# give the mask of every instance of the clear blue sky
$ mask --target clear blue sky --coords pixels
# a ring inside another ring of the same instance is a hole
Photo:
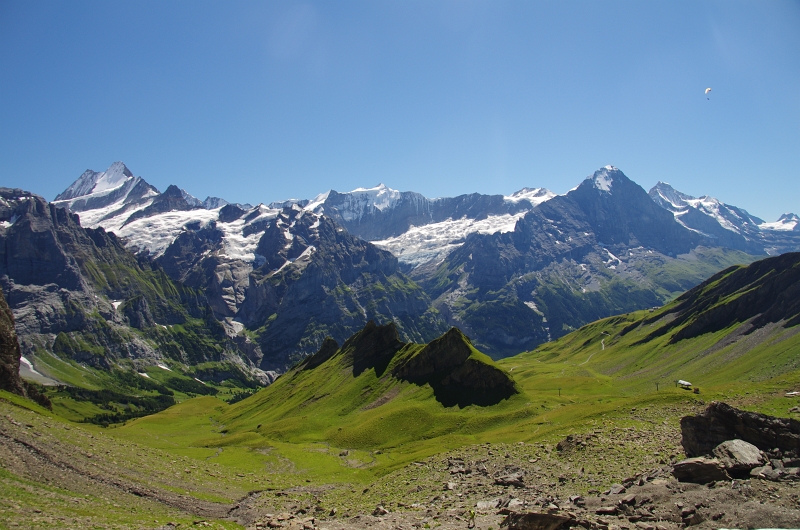
[[[0,185],[24,188],[52,199],[86,169],[102,170],[118,159],[163,191],[172,182],[202,199],[208,195],[249,203],[309,197],[332,188],[341,191],[380,183],[432,197],[474,192],[507,194],[525,186],[543,186],[562,194],[600,166],[614,164],[647,189],[661,179],[692,195],[710,194],[772,222],[784,211],[800,212],[800,2],[796,1],[448,1],[329,1],[325,2],[0,0]],[[702,93],[712,86],[710,101]]]

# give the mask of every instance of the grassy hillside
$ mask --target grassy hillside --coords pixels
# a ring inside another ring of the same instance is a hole
[[[679,457],[679,418],[698,411],[710,400],[724,400],[743,408],[786,417],[797,399],[785,397],[787,391],[800,389],[800,326],[797,322],[798,254],[725,270],[661,308],[599,320],[538,349],[496,362],[477,351],[468,339],[455,329],[428,345],[401,343],[393,326],[369,326],[340,346],[327,341],[319,352],[253,396],[231,405],[211,396],[191,398],[158,414],[133,420],[118,428],[51,429],[54,443],[86,450],[87,435],[103,448],[101,465],[118,471],[166,503],[172,493],[195,505],[180,508],[195,512],[215,506],[246,497],[248,491],[262,491],[258,502],[268,511],[289,503],[326,514],[330,505],[363,512],[388,499],[396,503],[428,502],[448,475],[445,455],[484,454],[490,459],[498,447],[518,466],[521,462],[548,482],[551,493],[568,486],[535,469],[540,459],[557,468],[580,493],[594,487],[602,489],[637,470],[651,469]],[[21,492],[36,479],[9,469],[0,480],[11,499],[36,505]],[[600,440],[584,454],[559,455],[551,448],[570,434]],[[496,381],[509,391],[486,402],[474,399],[482,390],[474,381]],[[685,379],[700,389],[698,394],[675,387],[676,379]],[[142,455],[143,467],[134,472],[136,457],[123,456],[123,450]],[[2,404],[6,420],[19,413]],[[36,424],[28,413],[15,424]],[[450,393],[436,392],[445,384]],[[463,372],[464,378],[446,376]]]
[[[776,396],[800,385],[800,326],[794,325],[793,308],[782,318],[765,319],[763,315],[776,311],[767,307],[742,313],[725,313],[729,319],[727,326],[676,340],[686,330],[722,308],[761,291],[759,299],[778,301],[792,296],[797,284],[792,277],[800,268],[800,254],[762,261],[751,267],[731,267],[660,309],[627,314],[597,321],[540,348],[495,363],[478,352],[465,338],[470,357],[513,378],[516,392],[490,404],[458,405],[437,397],[435,384],[399,377],[400,369],[424,351],[425,345],[383,342],[362,347],[369,355],[359,352],[359,334],[340,348],[322,352],[278,379],[273,385],[215,415],[218,437],[214,445],[258,448],[279,444],[322,444],[343,450],[392,451],[392,458],[378,466],[390,470],[416,458],[448,448],[486,441],[526,441],[586,428],[588,422],[644,402],[660,407],[687,400],[728,399],[753,393]],[[678,379],[688,380],[701,390],[697,395],[675,387]],[[156,418],[139,419],[139,429]],[[785,277],[777,283],[773,280],[780,270]],[[778,289],[784,295],[766,292]]]

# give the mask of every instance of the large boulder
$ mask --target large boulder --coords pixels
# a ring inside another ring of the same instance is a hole
[[[731,480],[728,474],[723,463],[717,459],[701,457],[694,457],[679,462],[673,465],[672,474],[681,482],[688,482],[702,484],[723,480]]]
[[[767,463],[767,460],[759,449],[755,446],[742,440],[736,439],[726,441],[714,448],[713,453],[722,463],[729,474],[733,477],[738,477],[743,478],[749,476],[751,470]]]
[[[749,443],[764,451],[768,451],[778,447],[784,454],[800,455],[800,422],[794,419],[773,417],[767,415],[739,410],[721,402],[713,402],[698,416],[686,416],[681,419],[682,445],[687,456],[692,457],[711,454],[718,445],[729,440],[739,439]]]

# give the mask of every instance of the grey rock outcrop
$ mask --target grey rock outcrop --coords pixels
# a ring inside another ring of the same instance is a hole
[[[712,402],[701,415],[682,417],[681,422],[682,438],[681,442],[687,456],[710,455],[718,445],[729,440],[738,439],[743,440],[764,451],[768,451],[777,448],[786,454],[800,455],[800,422],[794,419],[773,417],[767,415],[739,410],[721,402]]]
[[[395,377],[419,384],[427,383],[431,385],[438,400],[447,406],[457,405],[464,406],[472,404],[485,405],[495,404],[519,392],[509,374],[499,368],[488,358],[473,348],[468,338],[458,328],[452,328],[441,337],[432,341],[417,353],[394,368],[393,373]]]
[[[229,354],[248,364],[248,355],[240,351],[211,313],[201,292],[170,280],[162,270],[145,259],[134,256],[115,235],[102,229],[88,229],[81,226],[78,216],[26,191],[1,188],[0,196],[0,282],[14,315],[22,354],[32,359],[40,349],[93,367],[108,369],[120,359],[156,361],[166,355],[190,364],[209,361],[220,361]],[[182,333],[172,333],[166,328],[176,324],[182,325]]]
[[[8,306],[1,290],[0,291],[0,390],[5,390],[15,394],[24,395],[23,383],[19,375],[20,359],[20,348],[18,343],[14,326],[14,318],[13,314]]]
[[[713,453],[722,463],[729,474],[733,477],[745,477],[749,475],[751,470],[757,467],[762,466],[766,463],[766,459],[757,447],[742,440],[736,439],[726,441],[714,448]]]
[[[723,463],[717,459],[702,457],[694,457],[675,463],[672,468],[672,473],[680,482],[688,482],[702,484],[723,480],[731,480]]]

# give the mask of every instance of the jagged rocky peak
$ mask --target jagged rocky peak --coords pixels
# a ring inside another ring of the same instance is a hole
[[[393,376],[418,384],[430,384],[438,401],[446,406],[493,405],[519,392],[513,379],[509,374],[499,368],[486,356],[474,349],[470,340],[458,328],[454,327],[443,335],[427,344],[424,348],[393,370]]]
[[[462,365],[472,354],[471,341],[456,327],[452,327],[448,332],[426,345],[424,349],[395,370],[396,376],[412,380],[426,379],[436,374],[442,374],[450,372]]]
[[[135,177],[122,161],[116,161],[106,171],[98,172],[88,169],[74,182],[63,192],[55,198],[56,201],[72,199],[95,193],[98,193],[114,189],[122,185],[129,179]]]
[[[628,180],[626,176],[617,168],[611,165],[607,165],[594,172],[594,174],[586,179],[591,181],[594,188],[606,192],[611,193],[612,187],[615,181],[621,177],[622,179]]]
[[[354,370],[359,372],[364,368],[371,366],[383,359],[390,358],[405,345],[400,339],[396,325],[392,322],[382,325],[378,325],[371,319],[363,329],[347,340],[342,347],[343,350],[350,350],[353,360]]]
[[[658,204],[663,207],[670,210],[684,208],[688,206],[687,200],[694,200],[695,198],[677,190],[667,183],[660,181],[649,191],[649,196]]]
[[[300,364],[299,368],[302,370],[309,370],[315,368],[334,356],[339,349],[339,345],[337,341],[331,337],[326,337],[320,349],[314,354],[308,357]]]

